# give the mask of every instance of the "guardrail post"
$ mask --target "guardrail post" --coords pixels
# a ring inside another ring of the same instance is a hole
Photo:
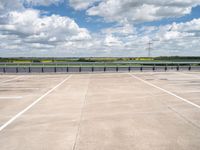
[[[54,69],[55,73],[57,72],[57,68],[58,64],[56,62],[56,65]]]
[[[6,67],[4,67],[3,70],[4,73],[6,73]]]
[[[44,67],[42,67],[42,74],[44,71]]]
[[[119,67],[117,65],[116,70],[117,73],[119,71]]]
[[[67,63],[66,71],[69,72],[69,63]]]
[[[80,66],[79,68],[79,72],[81,72],[82,71]]]
[[[18,72],[18,70],[19,64],[17,64],[16,71],[17,74]]]
[[[177,70],[178,72],[180,69],[179,65],[178,63]]]
[[[31,67],[28,68],[29,72],[30,74],[31,72]]]
[[[190,72],[191,70],[191,64],[188,69]]]
[[[129,73],[131,71],[131,67],[129,65],[128,69]]]
[[[165,73],[167,70],[167,63],[165,66]]]
[[[104,72],[106,72],[106,67],[104,67]]]
[[[140,71],[143,71],[143,66],[141,66],[140,69]]]
[[[93,63],[92,66],[92,72],[94,72],[95,63]]]
[[[154,72],[155,70],[155,65],[154,63],[153,70]]]

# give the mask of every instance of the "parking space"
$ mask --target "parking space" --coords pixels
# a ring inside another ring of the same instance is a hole
[[[14,76],[14,75],[8,79],[2,79],[2,82],[0,82],[0,125],[4,124],[7,120],[20,111],[42,94],[49,89],[56,83],[61,80],[62,80],[63,77],[47,76],[49,75],[41,76],[33,75],[25,76],[27,75],[21,76]]]
[[[19,77],[19,75],[0,75],[0,140],[1,150],[11,150],[15,149],[20,150],[47,150],[53,150],[57,149],[62,150],[119,150],[123,149],[130,150],[139,150],[160,149],[167,150],[171,149],[178,150],[199,150],[200,148],[200,85],[200,73],[196,72],[134,72],[130,73],[108,73],[47,75],[24,75]],[[6,82],[1,81],[11,80]]]

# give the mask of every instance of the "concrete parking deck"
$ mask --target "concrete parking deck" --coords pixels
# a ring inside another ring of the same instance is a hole
[[[96,74],[80,74],[68,75],[64,74],[58,75],[0,75],[0,149],[3,150],[150,150],[200,150],[200,72],[147,72],[145,73],[118,73]]]

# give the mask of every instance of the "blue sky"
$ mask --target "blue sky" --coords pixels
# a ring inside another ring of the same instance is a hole
[[[172,24],[174,22],[178,23],[191,21],[191,20],[200,18],[200,6],[195,6],[194,8],[193,6],[191,13],[183,16],[181,17],[176,17],[166,18],[158,21],[148,22],[141,24],[142,25],[157,26],[161,25]]]
[[[200,55],[200,47],[199,43],[200,35],[200,0],[183,1],[175,0],[159,0],[155,1],[135,0],[132,1],[126,0],[52,0],[0,0],[0,40],[2,41],[0,45],[0,57],[27,56],[58,56],[74,57],[79,56],[134,56],[147,56],[147,42],[156,40],[152,48],[152,56],[175,55],[193,56]]]
[[[63,5],[63,3],[59,3],[61,4],[53,4],[49,6],[36,6],[32,8],[34,8],[43,11],[47,12],[49,13],[45,15],[50,15],[48,16],[55,14],[62,16],[67,16],[74,19],[80,27],[86,28],[91,31],[93,32],[97,32],[104,28],[106,28],[114,26],[116,24],[113,22],[111,22],[99,21],[103,19],[104,18],[97,16],[89,16],[87,15],[85,10],[79,10],[77,11],[73,9],[73,8],[68,5]]]
[[[61,4],[53,4],[49,6],[38,6],[32,7],[39,10],[48,12],[47,16],[48,15],[57,14],[61,16],[67,16],[74,19],[79,25],[81,27],[87,28],[88,29],[93,32],[97,32],[104,28],[106,28],[111,27],[116,25],[116,22],[107,22],[103,21],[103,18],[98,16],[89,16],[87,15],[85,10],[79,10],[77,11],[68,5],[63,5],[63,3],[59,3]],[[194,8],[193,6],[191,13],[188,14],[180,17],[174,17],[166,18],[156,21],[145,22],[141,23],[138,23],[135,25],[139,27],[144,26],[158,26],[162,25],[171,24],[174,22],[178,23],[191,21],[191,20],[200,18],[200,6],[195,6]]]

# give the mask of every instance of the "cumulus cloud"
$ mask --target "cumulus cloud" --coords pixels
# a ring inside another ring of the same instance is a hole
[[[3,14],[5,14],[12,11],[21,11],[25,9],[24,5],[31,6],[37,6],[39,5],[44,6],[48,6],[54,4],[62,3],[65,1],[63,0],[1,0],[0,3],[0,15]]]
[[[21,1],[17,0],[1,0],[0,3],[0,15],[5,14],[8,12],[15,10],[20,10],[24,9],[23,3]]]
[[[123,23],[128,21],[129,22],[135,23],[142,22],[159,20],[164,18],[175,17],[179,17],[190,13],[193,6],[195,6],[200,3],[200,1],[198,0],[180,1],[182,0],[156,0],[152,1],[146,0],[122,0],[124,1],[118,0],[102,0],[98,5],[91,7],[87,10],[87,14],[93,16],[99,16],[103,17],[106,21]]]
[[[34,6],[40,5],[44,6],[48,6],[54,4],[62,3],[65,1],[63,0],[24,0],[24,3],[31,6],[31,5]]]
[[[147,56],[148,52],[147,49],[149,40],[153,43],[153,56],[166,55],[198,55],[199,51],[200,43],[198,42],[200,39],[199,35],[200,29],[200,19],[194,19],[184,23],[175,23],[167,25],[155,26],[144,26],[140,28],[135,28],[133,25],[131,30],[131,26],[127,26],[115,27],[101,30],[105,37],[101,37],[104,39],[107,46],[110,47],[110,53],[113,54],[117,52],[124,56]],[[124,34],[124,30],[125,31],[135,31],[128,34]]]
[[[114,35],[107,35],[104,42],[105,46],[121,46],[122,44],[122,43],[118,38],[113,36]]]
[[[153,29],[152,32],[154,32],[155,37],[167,40],[167,39],[170,40],[180,38],[178,39],[186,37],[191,38],[189,37],[197,38],[199,37],[200,27],[200,19],[193,19],[193,20],[183,23],[175,23],[168,25],[151,28]],[[149,27],[145,29],[147,30],[152,27]],[[158,32],[155,32],[156,31]]]
[[[102,33],[111,34],[116,34],[120,35],[125,36],[132,34],[133,34],[137,31],[134,30],[136,30],[132,25],[127,23],[128,24],[121,25],[123,26],[118,26],[110,28],[103,29],[102,32]]]
[[[86,29],[82,28],[78,28],[80,27],[75,23],[75,21],[67,17],[63,17],[56,15],[48,16],[44,17],[40,17],[40,12],[36,10],[29,9],[22,12],[10,12],[8,16],[8,23],[0,26],[3,31],[7,33],[13,34],[17,34],[19,36],[25,36],[29,37],[29,36],[37,38],[49,38],[56,37],[56,39],[60,41],[61,40],[66,41],[64,40],[79,39],[86,39],[90,38],[89,33]]]
[[[86,9],[94,3],[99,1],[101,0],[69,0],[69,2],[70,6],[74,8],[76,10],[82,10]]]
[[[98,33],[90,33],[87,29],[78,27],[74,20],[67,17],[63,17],[56,15],[41,17],[39,11],[29,9],[22,12],[10,12],[8,16],[8,23],[0,25],[0,40],[2,41],[0,44],[0,49],[14,51],[19,50],[21,54],[24,53],[30,52],[35,55],[35,53],[42,53],[46,56],[52,55],[61,56],[64,54],[68,56],[143,56],[147,56],[147,44],[150,40],[157,39],[157,41],[153,42],[153,55],[183,55],[198,54],[198,49],[200,46],[199,40],[200,24],[200,19],[196,19],[183,23],[174,23],[170,25],[158,26],[146,26],[139,28],[137,28],[130,24],[124,25],[119,25],[112,28],[103,29]]]
[[[89,31],[87,29],[79,27],[74,20],[68,17],[63,17],[56,15],[49,16],[45,16],[41,17],[39,11],[31,9],[26,10],[21,12],[13,11],[9,13],[6,23],[0,25],[0,38],[3,44],[0,45],[1,49],[43,49],[55,48],[59,45],[64,45],[69,42],[76,43],[78,46],[79,41],[85,42],[91,38]]]
[[[142,22],[149,22],[165,18],[182,16],[191,12],[192,7],[196,6],[199,2],[199,0],[189,0],[185,1],[177,0],[139,0],[83,0],[69,0],[70,6],[77,10],[85,10],[87,15],[94,16],[100,16],[107,22],[115,22],[115,25],[105,28],[98,32],[91,32],[85,28],[81,28],[73,19],[66,16],[54,15],[46,16],[39,10],[33,9],[32,6],[40,6],[38,5],[48,6],[52,4],[57,4],[61,2],[66,5],[66,1],[62,0],[0,0],[0,48],[1,52],[0,55],[31,56],[147,56],[147,43],[152,40],[153,44],[153,55],[191,55],[199,55],[200,40],[200,19],[194,19],[190,21],[181,23],[175,23],[167,25],[155,26],[142,26],[141,23],[139,28],[136,24]]]

